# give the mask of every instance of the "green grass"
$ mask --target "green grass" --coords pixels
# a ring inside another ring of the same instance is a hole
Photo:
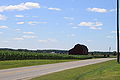
[[[39,77],[31,79],[34,80],[120,80],[120,64],[117,64],[115,60],[111,60],[113,61],[109,61],[101,63],[91,65],[83,67],[76,68],[72,69],[66,70],[59,72],[54,73],[46,75]]]
[[[12,60],[10,61],[0,61],[0,69],[4,69],[13,68],[22,67],[29,66],[40,65],[47,64],[58,63],[63,62],[74,61],[76,60]]]

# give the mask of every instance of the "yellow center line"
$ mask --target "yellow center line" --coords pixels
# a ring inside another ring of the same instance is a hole
[[[10,73],[14,74],[12,73],[22,72],[35,70],[39,69],[40,70],[48,67],[49,66],[45,67],[41,67],[37,68],[26,69],[15,71],[7,72],[1,73],[4,74],[12,74]]]
[[[69,65],[71,65],[73,63],[69,64],[63,64],[58,66],[52,65],[54,66],[47,66],[35,68],[27,69],[20,70],[16,71],[6,72],[0,73],[1,74],[13,74],[19,72],[23,72],[27,71],[38,70],[36,69],[40,70],[44,69],[48,68],[46,69],[52,68],[64,66]],[[73,65],[74,65],[75,64],[73,64]]]
[[[19,72],[23,72],[27,71],[38,70],[36,69],[40,70],[48,68],[54,68],[59,66],[53,66],[55,65],[51,66],[41,67],[36,68],[26,69],[16,71],[6,72],[0,73],[3,74],[11,74]],[[62,66],[63,66],[63,65],[62,64]]]

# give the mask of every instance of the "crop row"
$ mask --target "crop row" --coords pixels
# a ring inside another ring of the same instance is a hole
[[[0,60],[22,60],[37,59],[88,59],[93,58],[91,56],[87,55],[74,55],[62,54],[48,53],[37,53],[31,52],[17,51],[10,51],[8,50],[4,51],[6,50],[1,50],[0,53]]]

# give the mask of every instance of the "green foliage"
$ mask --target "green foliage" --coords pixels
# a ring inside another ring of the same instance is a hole
[[[74,55],[62,54],[48,53],[38,53],[32,52],[18,51],[14,51],[4,50],[0,50],[0,60],[24,60],[39,59],[88,59],[92,58],[92,56],[84,55]]]

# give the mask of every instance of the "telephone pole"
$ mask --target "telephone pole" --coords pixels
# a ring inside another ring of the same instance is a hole
[[[119,0],[117,0],[117,61],[119,64]]]

